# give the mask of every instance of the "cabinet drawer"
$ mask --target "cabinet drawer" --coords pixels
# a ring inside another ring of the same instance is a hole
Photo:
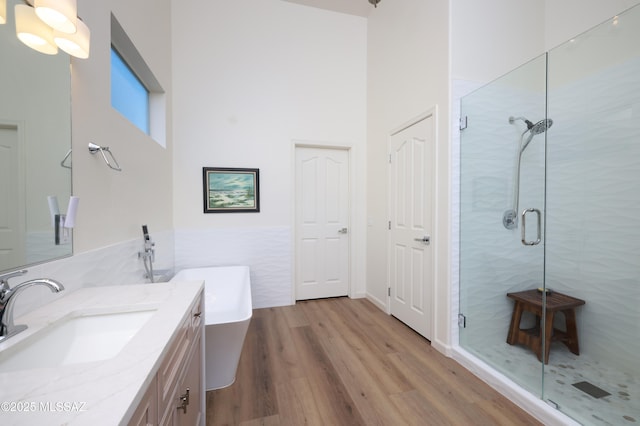
[[[158,372],[157,378],[158,382],[158,398],[160,407],[165,407],[170,401],[177,380],[183,366],[190,344],[191,325],[192,321],[190,315],[182,323],[179,329],[179,332]]]
[[[176,422],[174,423],[181,425],[196,426],[201,424],[203,413],[203,409],[201,405],[202,390],[203,388],[202,383],[203,379],[202,374],[202,352],[200,346],[201,338],[196,338],[194,342],[194,346],[190,354],[188,363],[185,370],[181,381],[176,391],[176,407],[180,402],[179,398],[187,392],[189,393],[189,401],[185,410],[179,409],[175,409]]]
[[[177,383],[177,379],[185,365],[186,358],[190,351],[191,345],[201,333],[201,329],[204,319],[204,314],[203,297],[201,293],[191,309],[188,316],[184,320],[179,329],[179,333],[160,368],[158,372],[158,391],[160,406],[165,407],[170,401],[173,390]]]
[[[192,426],[196,426],[202,424],[202,420],[204,415],[202,403],[203,382],[202,371],[202,364],[201,337],[196,337],[193,345],[185,364],[185,368],[182,372],[173,390],[172,396],[167,405],[160,407],[160,420],[159,424],[162,426],[173,426],[177,425]],[[180,408],[183,404],[181,397],[188,397],[186,407]]]

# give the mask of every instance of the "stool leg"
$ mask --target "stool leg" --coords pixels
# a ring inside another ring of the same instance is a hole
[[[572,353],[579,355],[579,346],[577,330],[575,310],[573,309],[568,309],[563,311],[565,317],[566,325],[566,332],[567,338],[565,343]]]
[[[511,345],[516,344],[520,326],[521,317],[523,312],[522,305],[519,301],[515,301],[512,316],[507,339],[507,343]]]
[[[551,344],[551,340],[553,331],[553,327],[554,317],[555,312],[551,312],[547,311],[545,316],[544,339],[544,350],[545,352],[544,363],[548,365],[549,360],[549,356]]]

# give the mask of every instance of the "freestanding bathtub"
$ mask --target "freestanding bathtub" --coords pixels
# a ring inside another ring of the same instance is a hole
[[[248,266],[227,266],[223,267],[209,267],[180,270],[170,281],[183,281],[204,280],[205,314],[205,385],[207,391],[227,387],[234,383],[241,353],[245,337],[252,314],[252,303],[250,281],[250,272]]]

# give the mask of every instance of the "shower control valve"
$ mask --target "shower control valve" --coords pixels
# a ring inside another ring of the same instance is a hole
[[[503,226],[507,229],[516,229],[518,225],[518,221],[517,214],[515,210],[508,210],[504,212],[503,217]]]

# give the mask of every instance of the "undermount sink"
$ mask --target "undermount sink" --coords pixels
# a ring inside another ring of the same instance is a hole
[[[151,309],[142,311],[124,312],[90,315],[73,315],[51,325],[33,334],[33,335],[0,353],[0,373],[37,368],[48,368],[109,359],[115,357],[147,322],[156,311]]]

